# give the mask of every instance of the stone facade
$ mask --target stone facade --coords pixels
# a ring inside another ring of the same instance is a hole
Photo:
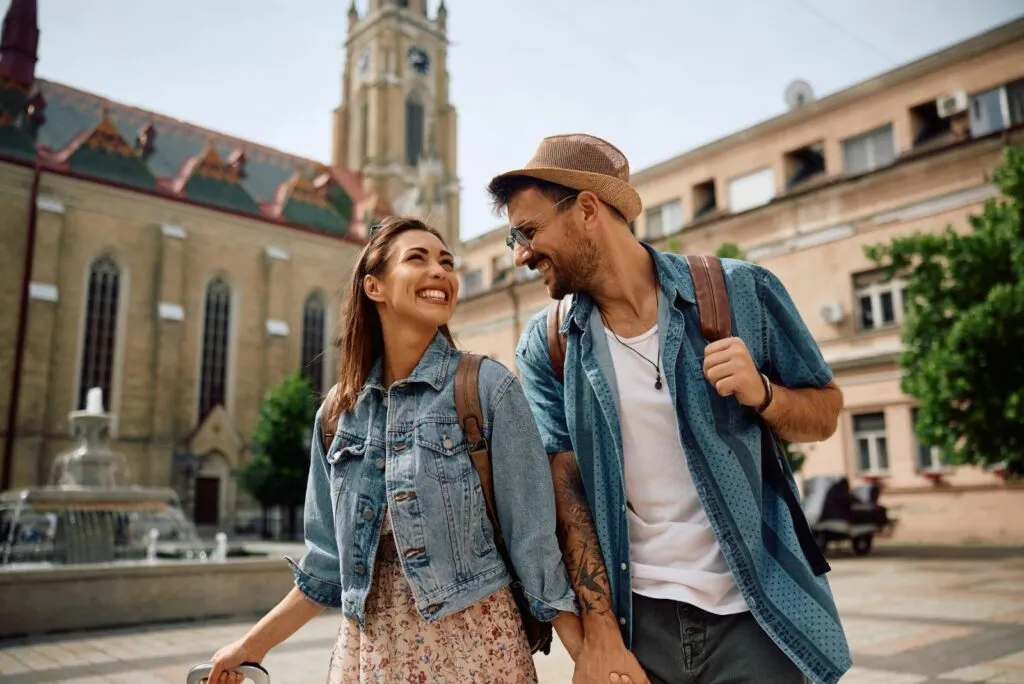
[[[900,508],[907,521],[900,534],[932,539],[1024,539],[1024,491],[976,468],[945,468],[917,445],[912,429],[913,399],[900,392],[899,284],[880,284],[862,248],[907,233],[967,227],[967,216],[978,213],[986,199],[996,194],[988,179],[1004,145],[1024,143],[1024,20],[1019,20],[846,90],[796,107],[781,116],[633,174],[646,211],[633,225],[639,237],[666,251],[709,253],[730,242],[782,278],[831,366],[844,393],[845,407],[838,432],[825,442],[800,446],[807,457],[803,476],[844,473],[854,480],[870,479],[883,483],[887,500]],[[503,227],[464,243],[463,294],[454,327],[461,345],[514,366],[514,349],[525,320],[550,303],[542,286],[529,272],[514,269],[504,239],[507,229]],[[946,116],[938,116],[938,100],[951,99]],[[966,515],[982,508],[987,512],[981,519]]]
[[[32,77],[32,69],[8,69],[9,56],[33,65],[37,39],[35,2],[18,0],[4,21],[4,65],[0,78],[0,416],[8,415],[33,199],[36,230],[25,313],[26,343],[21,362],[8,485],[15,488],[46,483],[54,457],[71,447],[67,413],[83,407],[83,391],[97,382],[110,386],[103,403],[115,417],[112,448],[127,455],[136,483],[175,487],[198,522],[229,529],[241,508],[252,514],[254,506],[236,484],[233,472],[251,459],[250,440],[266,390],[305,363],[323,392],[336,374],[335,339],[348,278],[364,242],[367,225],[396,206],[438,222],[457,243],[458,201],[455,168],[455,110],[447,101],[445,10],[430,20],[422,3],[373,2],[366,15],[351,14],[342,103],[338,110],[333,166],[294,157]],[[206,363],[225,364],[222,391],[216,373],[203,373],[204,345],[219,334],[209,321],[224,316],[223,356]],[[349,101],[372,102],[367,157],[348,152],[348,143],[365,135]],[[23,123],[45,108],[60,111],[64,129],[77,120],[81,132],[69,139],[39,116],[35,129]],[[373,79],[352,64],[367,47],[373,49]],[[111,303],[103,321],[88,316],[90,296]],[[415,91],[417,120],[406,126],[407,100]],[[323,314],[314,328],[306,305],[315,300]],[[101,263],[116,277],[104,281],[90,276]],[[215,305],[207,298],[214,281],[225,295]],[[38,190],[33,189],[33,143],[40,171]],[[6,422],[0,426],[0,447],[10,439]],[[203,387],[217,400],[204,408]],[[417,137],[419,149],[411,149],[407,135]],[[315,371],[307,360],[323,356]]]

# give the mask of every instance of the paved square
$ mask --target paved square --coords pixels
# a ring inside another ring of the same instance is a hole
[[[840,556],[832,559],[833,570],[830,577],[854,654],[855,665],[842,684],[995,683],[1024,683],[1024,552],[963,550],[941,554],[888,549],[882,545],[875,556],[859,559]],[[217,647],[241,636],[251,623],[240,621],[178,625],[0,642],[0,680],[7,684],[181,684],[190,665],[206,660]],[[327,614],[310,623],[266,659],[274,684],[323,683],[339,617]],[[537,657],[541,684],[561,684],[571,681],[572,662],[558,644],[552,655]]]

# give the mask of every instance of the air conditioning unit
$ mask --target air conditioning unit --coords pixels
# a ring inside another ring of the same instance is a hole
[[[967,110],[968,100],[966,91],[960,90],[951,94],[942,96],[936,99],[936,106],[938,114],[941,118],[948,118]]]
[[[822,306],[820,310],[820,317],[827,323],[834,325],[839,323],[843,320],[845,316],[841,302],[831,302]]]

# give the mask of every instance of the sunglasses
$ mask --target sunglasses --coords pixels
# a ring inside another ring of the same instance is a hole
[[[526,249],[532,249],[531,239],[524,234],[521,227],[524,223],[529,223],[537,219],[535,218],[515,226],[510,226],[509,230],[509,234],[506,238],[505,243],[509,249],[514,249],[517,244]],[[546,210],[542,214],[556,211],[559,206],[565,202],[576,199],[578,195],[571,195],[560,200]]]

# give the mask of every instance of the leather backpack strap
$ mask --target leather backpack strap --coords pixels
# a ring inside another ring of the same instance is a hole
[[[479,377],[480,367],[485,356],[463,352],[459,360],[454,381],[454,390],[456,410],[459,423],[465,434],[471,460],[477,472],[485,500],[487,512],[495,534],[495,544],[503,558],[507,558],[507,550],[498,519],[494,495],[494,485],[489,446],[483,435],[482,427],[484,423],[479,393]]]
[[[694,286],[702,335],[711,343],[732,336],[731,321],[731,310],[728,292],[720,259],[716,256],[699,254],[686,256]]]
[[[762,477],[781,497],[789,510],[799,544],[808,563],[815,575],[823,575],[831,569],[815,540],[802,508],[791,488],[783,468],[789,469],[781,443],[777,436],[764,420],[760,419],[762,435]],[[730,302],[720,259],[712,255],[686,255],[694,284],[702,335],[711,343],[732,336]]]
[[[333,440],[336,425],[331,423],[330,418],[336,411],[336,407],[339,399],[338,394],[338,386],[336,383],[329,391],[322,405],[320,425],[323,451],[327,453]]]
[[[561,333],[561,325],[571,303],[571,297],[566,297],[549,306],[547,313],[547,339],[549,355],[552,367],[557,378],[561,382],[563,375],[567,341],[567,336]]]

